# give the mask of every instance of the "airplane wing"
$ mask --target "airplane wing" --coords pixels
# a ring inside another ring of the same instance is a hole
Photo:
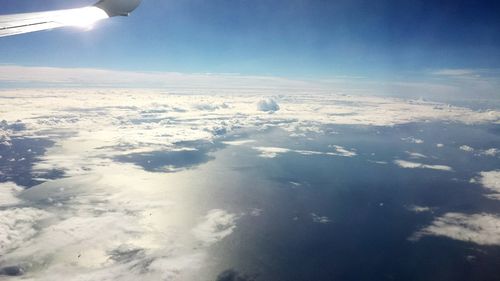
[[[95,4],[96,5],[81,8],[31,13],[4,15],[0,15],[0,37],[7,36],[68,26],[89,27],[96,22],[110,17],[119,16],[128,16],[141,2],[141,0],[102,0]]]

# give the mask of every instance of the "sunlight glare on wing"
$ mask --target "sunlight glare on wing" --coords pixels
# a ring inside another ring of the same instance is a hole
[[[99,8],[95,7],[85,7],[83,8],[67,10],[61,15],[58,21],[65,26],[72,26],[86,28],[90,28],[97,22],[101,20],[109,17],[106,12]]]

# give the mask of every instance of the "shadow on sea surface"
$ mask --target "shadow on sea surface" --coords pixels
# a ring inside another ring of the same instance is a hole
[[[18,185],[27,187],[31,187],[44,182],[33,175],[33,166],[45,152],[47,148],[51,147],[54,143],[53,141],[43,138],[19,138],[13,137],[10,145],[0,144],[0,182],[12,181]],[[44,179],[53,179],[62,177],[64,173],[63,171],[55,170],[51,170],[37,176],[43,176]]]
[[[114,158],[117,162],[131,163],[135,164],[150,172],[176,172],[180,170],[193,168],[207,162],[215,159],[210,153],[224,146],[212,142],[202,141],[188,141],[184,142],[179,142],[175,143],[177,148],[173,150],[163,151],[158,151],[143,153],[137,153],[122,155]]]

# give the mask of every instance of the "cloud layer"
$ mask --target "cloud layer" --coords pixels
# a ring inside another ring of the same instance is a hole
[[[26,278],[37,280],[182,280],[207,263],[209,249],[232,235],[237,228],[241,216],[218,206],[214,208],[204,205],[188,192],[196,179],[187,180],[178,173],[159,173],[147,168],[157,163],[185,173],[187,166],[207,162],[195,161],[199,155],[208,155],[228,134],[241,130],[260,130],[277,126],[292,137],[302,137],[311,132],[319,133],[326,124],[390,126],[415,122],[438,121],[472,124],[499,124],[499,111],[479,111],[436,103],[390,98],[341,95],[299,94],[281,96],[277,93],[246,92],[242,94],[212,93],[201,96],[194,91],[177,94],[156,90],[51,90],[0,90],[1,146],[8,147],[15,138],[45,138],[55,142],[42,156],[38,154],[32,175],[46,182],[26,190],[12,183],[4,183],[0,186],[4,191],[0,197],[0,264],[26,270]],[[256,155],[271,158],[287,152],[307,156],[355,157],[361,153],[354,149],[333,144],[321,151],[269,146],[261,146],[249,140],[226,141],[225,145],[247,145]],[[451,171],[451,167],[396,160],[395,164],[405,168],[421,168]],[[454,216],[443,218],[438,225],[447,227],[463,220],[469,230],[476,218]],[[273,99],[280,108],[271,115],[256,106],[259,101]],[[178,153],[195,157],[188,164],[173,160]],[[310,219],[317,223],[329,223],[329,217],[312,213]],[[62,172],[66,178],[56,179],[43,178],[53,170]],[[422,235],[445,234],[435,227],[422,230]],[[485,174],[482,181],[487,186],[493,186],[496,177]],[[140,161],[118,161],[116,160],[141,155]],[[495,217],[482,215],[482,221],[494,222]],[[481,235],[480,243],[497,243]],[[249,216],[259,216],[263,211],[251,210]],[[418,139],[406,139],[416,145]],[[467,233],[455,237],[470,237]],[[154,155],[165,157],[158,161]]]

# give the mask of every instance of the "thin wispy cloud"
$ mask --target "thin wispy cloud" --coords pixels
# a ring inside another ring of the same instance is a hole
[[[288,153],[295,153],[306,156],[317,155],[335,156],[348,157],[353,157],[357,155],[355,150],[349,150],[341,146],[335,145],[330,145],[328,149],[332,149],[335,151],[329,151],[325,152],[317,151],[305,150],[284,148],[278,147],[252,147],[260,153],[259,156],[263,158],[274,158],[281,154]]]
[[[36,85],[43,84],[57,86],[96,87],[146,87],[154,88],[169,87],[174,88],[178,87],[201,88],[280,88],[313,89],[315,85],[306,81],[294,80],[279,77],[267,76],[255,76],[234,74],[161,72],[135,71],[126,71],[102,69],[84,68],[31,67],[11,65],[0,65],[0,82],[7,83],[21,83],[29,85],[32,84]]]
[[[449,166],[443,165],[433,165],[414,162],[402,160],[395,160],[394,163],[398,166],[402,168],[409,169],[427,169],[443,171],[450,171],[448,172],[454,171],[452,170],[454,169]]]
[[[394,96],[407,97],[419,97],[449,99],[462,98],[484,98],[499,99],[496,90],[500,84],[500,80],[494,76],[481,75],[481,79],[455,79],[469,74],[464,70],[445,70],[439,71],[427,77],[426,73],[414,74],[404,79],[398,78],[379,80],[367,77],[363,78],[343,76],[328,78],[293,78],[276,76],[254,75],[248,75],[233,73],[189,73],[158,71],[132,71],[92,68],[71,68],[51,67],[8,65],[0,65],[0,86],[8,88],[27,87],[86,87],[131,88],[204,89],[208,90],[235,89],[278,91],[289,94],[296,92],[312,92]],[[443,79],[432,79],[439,76]]]
[[[475,70],[469,69],[443,69],[439,70],[431,72],[433,75],[452,76],[462,76],[477,75],[477,73]]]

